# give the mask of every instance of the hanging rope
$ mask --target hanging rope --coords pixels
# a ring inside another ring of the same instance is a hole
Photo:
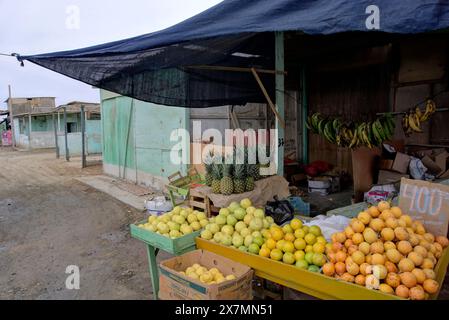
[[[24,61],[21,59],[20,54],[14,53],[6,54],[8,53],[1,53],[0,51],[0,56],[14,57],[15,58],[19,61],[21,66],[23,67],[24,65]]]

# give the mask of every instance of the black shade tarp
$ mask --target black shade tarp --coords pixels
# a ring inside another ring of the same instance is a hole
[[[203,70],[189,67],[197,65],[209,65],[274,69],[274,31],[299,31],[309,34],[330,34],[355,31],[368,32],[383,32],[405,34],[435,31],[449,28],[449,0],[403,0],[399,1],[385,0],[251,0],[226,0],[198,15],[165,30],[128,39],[77,50],[19,57],[91,85],[142,100],[170,106],[203,107],[265,101],[251,73]],[[261,75],[262,79],[273,95],[274,75]],[[370,27],[373,17],[378,22],[375,30]]]

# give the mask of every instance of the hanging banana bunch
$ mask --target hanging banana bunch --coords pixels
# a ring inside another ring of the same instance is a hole
[[[407,137],[414,133],[414,132],[418,133],[422,133],[421,124],[429,119],[431,115],[433,115],[436,111],[436,105],[434,101],[429,99],[426,103],[424,114],[418,106],[414,110],[412,109],[405,113],[402,119],[402,125],[404,132]]]
[[[314,113],[313,115],[309,116],[306,122],[306,126],[313,133],[321,135],[329,142],[337,145],[341,147],[354,148],[365,146],[372,148],[381,145],[381,143],[392,138],[394,134],[395,124],[394,120],[391,114],[387,114],[379,118],[374,121],[358,123],[350,122],[343,122],[338,118],[333,119],[325,118],[319,113]]]

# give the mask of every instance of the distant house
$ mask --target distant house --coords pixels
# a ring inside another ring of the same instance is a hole
[[[102,154],[102,141],[101,118],[100,104],[87,102],[74,101],[56,108],[56,113],[55,120],[59,129],[57,133],[57,143],[60,155],[65,155],[66,150],[65,143],[64,118],[64,108],[66,112],[67,124],[67,143],[69,155],[81,155],[82,151],[81,134],[81,106],[84,106],[85,120],[86,120],[85,129],[85,138],[86,154]]]
[[[88,152],[93,153],[101,153],[101,142],[100,105],[95,103],[74,101],[62,106],[55,107],[55,97],[31,97],[27,98],[14,98],[8,99],[4,102],[11,103],[15,141],[17,148],[35,149],[42,148],[56,148],[55,140],[57,135],[59,148],[62,154],[65,154],[64,121],[64,108],[66,111],[68,146],[71,154],[76,155],[81,154],[81,105],[85,105],[86,125],[86,140],[90,142]]]
[[[31,97],[27,98],[8,98],[5,102],[11,104],[11,109],[12,113],[15,139],[16,146],[20,148],[50,148],[55,147],[54,128],[52,118],[52,114],[55,110],[55,97]]]

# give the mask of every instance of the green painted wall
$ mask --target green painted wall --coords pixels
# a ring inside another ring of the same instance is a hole
[[[103,162],[107,165],[119,166],[122,173],[124,166],[128,170],[141,172],[160,177],[166,177],[180,170],[186,172],[186,166],[172,164],[170,160],[170,154],[172,147],[178,142],[170,142],[171,131],[181,128],[188,128],[189,118],[186,108],[166,107],[140,101],[101,90],[101,98],[103,134]],[[184,149],[189,151],[190,145],[188,141]]]

